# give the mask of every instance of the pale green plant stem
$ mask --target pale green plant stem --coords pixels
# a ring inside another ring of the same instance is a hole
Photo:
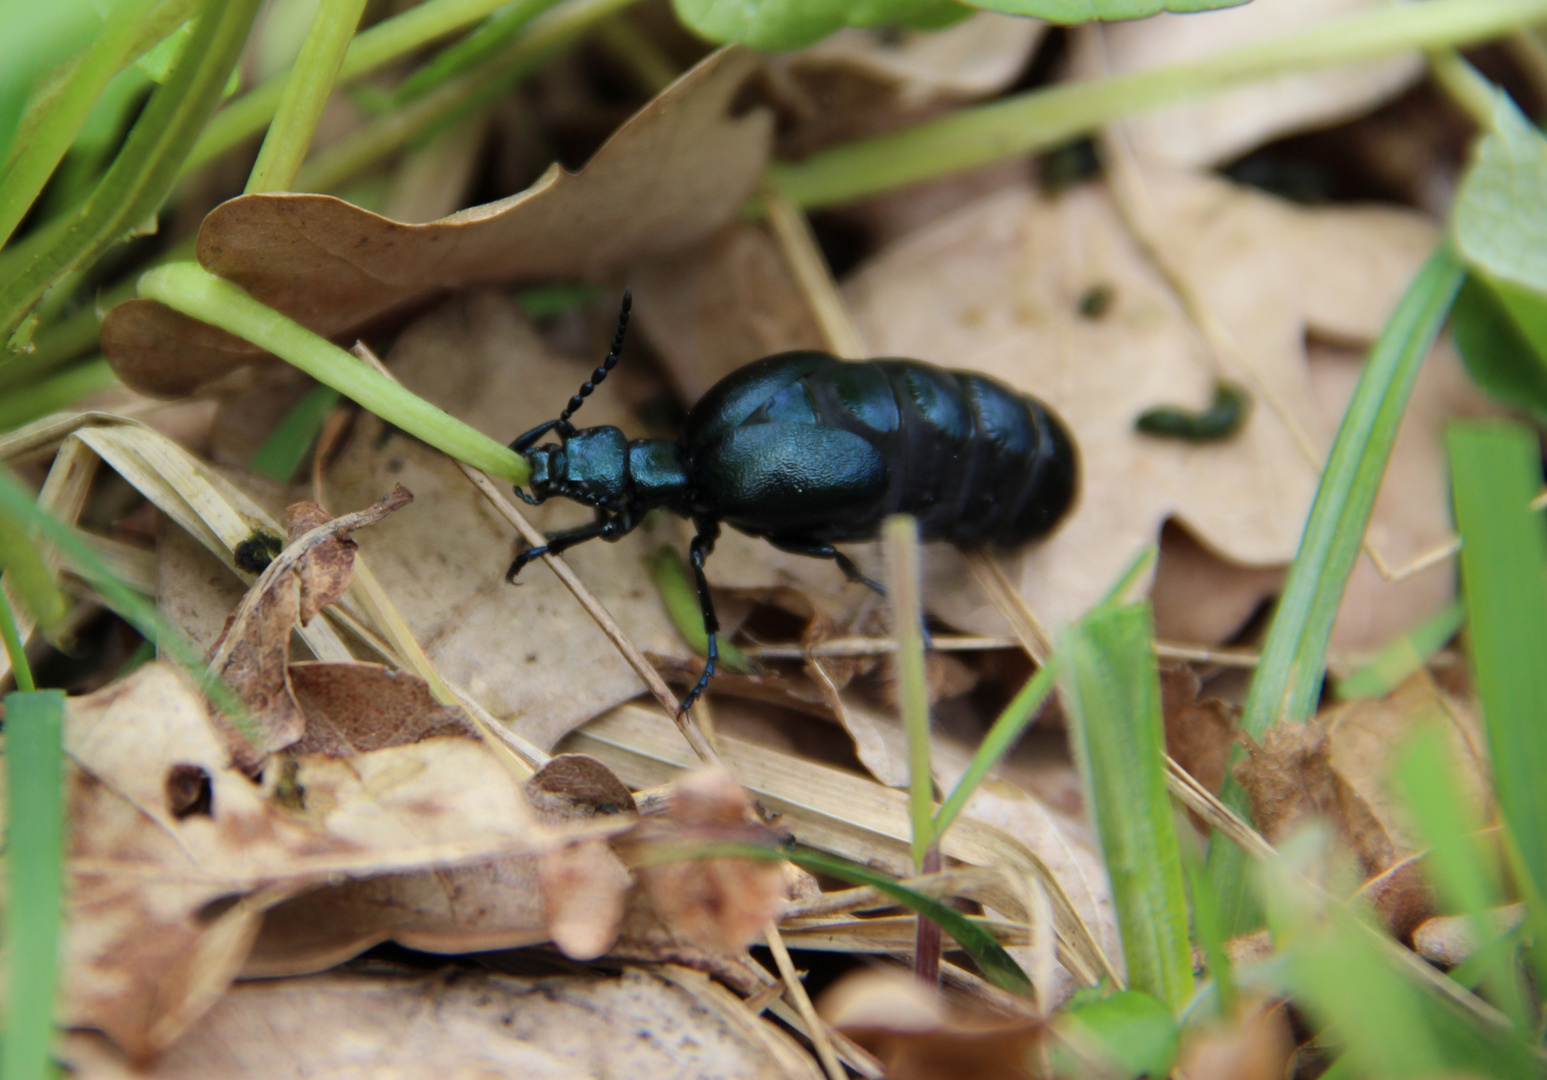
[[[439,124],[449,124],[489,103],[613,13],[637,0],[566,0],[532,21],[526,31],[478,66],[446,82],[417,99],[374,120],[306,164],[297,181],[299,190],[331,191]]]
[[[357,34],[349,45],[337,74],[336,85],[346,86],[365,75],[428,44],[469,27],[491,14],[510,0],[429,0]],[[227,105],[210,121],[190,154],[183,173],[195,169],[264,130],[274,117],[290,73],[284,71]]]
[[[1197,60],[1124,75],[1058,85],[957,112],[901,132],[852,143],[814,155],[801,163],[775,165],[769,170],[779,187],[796,205],[805,208],[841,204],[908,184],[1020,155],[1049,149],[1116,119],[1206,97],[1248,83],[1300,72],[1376,59],[1415,49],[1476,44],[1519,27],[1547,20],[1547,0],[1427,0],[1423,3],[1378,6],[1367,12]]]
[[[529,471],[525,461],[517,454],[409,391],[336,346],[260,302],[229,281],[211,274],[195,263],[181,262],[155,268],[140,277],[139,296],[159,301],[184,314],[227,331],[283,359],[411,435],[476,468],[516,485],[527,483]]]
[[[246,186],[246,193],[288,190],[300,169],[367,0],[321,0],[296,62],[286,78],[276,111]]]

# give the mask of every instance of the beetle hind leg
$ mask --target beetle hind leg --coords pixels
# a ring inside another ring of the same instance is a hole
[[[829,544],[819,542],[769,538],[769,542],[778,549],[803,556],[833,560],[849,582],[864,585],[883,597],[887,595],[886,587],[864,575],[852,559]]]

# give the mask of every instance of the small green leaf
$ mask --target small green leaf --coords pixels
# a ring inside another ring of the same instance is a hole
[[[1115,21],[1145,18],[1165,12],[1190,13],[1239,6],[1249,0],[967,0],[977,7],[1009,14],[1029,16],[1060,24],[1075,24],[1096,21]]]
[[[1541,422],[1547,423],[1547,355],[1537,348],[1526,328],[1547,322],[1547,298],[1517,288],[1517,303],[1526,319],[1518,321],[1491,280],[1474,272],[1463,287],[1452,310],[1451,327],[1455,342],[1470,376],[1480,387],[1503,402],[1529,412]],[[1541,319],[1532,319],[1526,309],[1533,304],[1541,309]],[[1547,348],[1547,337],[1540,343]]]
[[[1130,990],[1116,992],[1098,1001],[1067,1010],[1059,1015],[1054,1029],[1073,1053],[1055,1053],[1054,1074],[1061,1077],[1101,1076],[1113,1080],[1134,1080],[1169,1076],[1178,1051],[1179,1033],[1175,1019],[1162,1003],[1148,994]]]
[[[699,35],[718,43],[740,43],[767,50],[792,50],[812,44],[847,26],[868,27],[887,25],[931,29],[949,25],[973,12],[952,0],[672,0],[678,16]]]
[[[1496,93],[1493,130],[1479,142],[1473,164],[1458,187],[1452,225],[1456,248],[1468,263],[1495,278],[1547,294],[1547,141],[1504,92]]]
[[[341,396],[337,390],[327,386],[317,386],[307,393],[284,417],[250,459],[248,467],[252,472],[284,484],[289,483],[321,431],[324,421]]]

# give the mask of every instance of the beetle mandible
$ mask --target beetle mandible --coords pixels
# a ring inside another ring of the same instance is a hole
[[[689,709],[715,673],[719,627],[703,567],[725,523],[792,553],[833,560],[849,580],[880,590],[833,543],[876,538],[884,518],[902,512],[916,517],[923,540],[944,540],[960,546],[1021,544],[1047,535],[1069,509],[1077,490],[1077,451],[1064,426],[1044,404],[983,375],[953,371],[910,358],[848,362],[818,351],[787,352],[749,363],[715,384],[689,412],[678,439],[627,439],[616,426],[577,429],[570,419],[619,361],[631,307],[631,293],[625,289],[613,348],[556,419],[536,426],[509,444],[531,467],[531,495],[515,490],[530,505],[558,495],[595,508],[594,523],[549,536],[546,545],[518,553],[506,576],[511,583],[531,560],[595,538],[615,541],[635,528],[649,510],[662,507],[695,522],[689,556],[707,634],[706,668],[680,704]],[[560,442],[536,445],[551,430]]]

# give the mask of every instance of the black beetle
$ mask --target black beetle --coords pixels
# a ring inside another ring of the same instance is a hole
[[[876,538],[883,519],[899,512],[915,516],[924,540],[945,540],[960,546],[1020,544],[1046,535],[1073,504],[1077,485],[1077,452],[1063,425],[1042,403],[983,375],[952,371],[912,359],[883,359],[851,363],[816,351],[787,352],[747,364],[713,386],[689,412],[678,440],[628,439],[614,426],[577,429],[569,419],[618,362],[632,303],[626,290],[612,350],[557,418],[534,427],[510,444],[530,465],[532,496],[515,489],[531,505],[559,495],[596,508],[595,523],[551,536],[545,546],[520,552],[506,575],[512,582],[530,560],[596,538],[616,541],[658,506],[694,520],[691,561],[708,639],[706,670],[680,704],[685,711],[706,687],[716,668],[718,625],[703,568],[723,522],[790,552],[833,560],[849,579],[878,589],[833,543]],[[534,445],[551,430],[561,442]]]

